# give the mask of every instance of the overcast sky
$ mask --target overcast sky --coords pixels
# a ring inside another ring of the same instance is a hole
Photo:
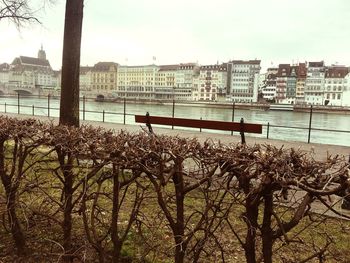
[[[92,65],[100,61],[113,61],[121,64],[136,65],[153,64],[152,56],[156,57],[156,64],[172,64],[184,62],[197,62],[201,64],[213,64],[234,59],[261,59],[264,68],[281,63],[293,63],[307,61],[325,60],[328,65],[337,63],[350,66],[350,0],[218,0],[212,1],[202,0],[85,0],[81,57],[81,65]],[[29,25],[19,30],[5,20],[0,20],[0,63],[11,63],[16,56],[35,56],[42,43],[53,69],[60,69],[62,54],[65,0],[56,0],[55,4],[46,6],[45,10],[38,13],[43,25]]]

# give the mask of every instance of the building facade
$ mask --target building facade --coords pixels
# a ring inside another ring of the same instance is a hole
[[[198,101],[215,101],[222,100],[225,98],[227,87],[227,64],[222,64],[220,65],[205,65],[200,67],[200,70],[197,78],[198,78],[197,82],[194,86],[192,94],[193,94],[193,100]]]
[[[235,60],[228,63],[232,65],[231,72],[231,78],[230,93],[226,100],[237,102],[248,103],[257,102],[258,98],[258,93],[259,75],[261,67],[260,66],[260,60],[253,60],[245,61],[239,60]]]
[[[176,84],[175,77],[176,79],[176,73],[179,67],[179,65],[162,65],[160,66],[159,66],[158,70],[155,75],[155,77],[154,98],[158,100],[172,100],[176,98],[175,90]]]
[[[266,75],[265,85],[262,89],[262,95],[263,99],[264,99],[271,102],[275,102],[276,97],[277,79],[278,68],[268,68],[267,71]]]
[[[155,99],[154,89],[155,91],[156,74],[159,68],[155,65],[148,65],[146,66],[118,66],[118,80],[116,90],[116,96],[120,98],[150,99]]]
[[[118,64],[113,62],[99,62],[93,66],[91,70],[91,85],[90,89],[98,95],[100,95],[108,97],[112,97],[114,92],[115,92],[117,84],[117,76]]]
[[[299,63],[297,71],[296,90],[295,104],[304,104],[305,100],[305,96],[304,93],[306,80],[307,74],[307,70],[306,63]]]
[[[317,105],[323,105],[324,103],[324,98],[325,76],[325,66],[323,61],[319,61],[321,62],[309,62],[308,65],[307,72],[307,76],[305,84],[304,94],[305,98],[305,102],[306,104]]]
[[[175,75],[175,99],[180,100],[192,100],[192,92],[195,86],[196,85],[194,84],[199,85],[198,81],[197,79],[199,75],[200,69],[199,65],[196,63],[183,63],[185,64],[180,64]]]
[[[343,94],[346,89],[347,81],[346,76],[347,76],[349,72],[349,68],[342,66],[333,66],[327,68],[325,74],[325,78],[324,101],[323,105],[342,106],[343,104],[343,98],[344,100]]]
[[[5,84],[9,82],[10,66],[9,64],[5,63],[1,64],[0,65],[0,84]]]

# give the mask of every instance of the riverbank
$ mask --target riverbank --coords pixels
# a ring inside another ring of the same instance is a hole
[[[91,101],[102,104],[106,103],[125,104],[132,104],[155,105],[171,106],[175,104],[177,106],[222,109],[228,109],[268,111],[272,110],[275,111],[287,111],[309,113],[311,105],[302,104],[304,105],[296,104],[297,105],[288,104],[280,104],[258,103],[236,103],[224,101],[207,101],[169,100],[141,99],[137,99],[111,98],[95,98],[82,96],[84,97],[80,97],[80,101],[91,102]],[[350,107],[313,105],[313,112],[318,113],[350,115]],[[59,101],[59,96],[50,96],[44,95],[38,96],[26,95],[19,98],[26,98]],[[18,100],[18,95],[2,95],[1,98],[10,98]]]
[[[207,101],[209,102],[200,101],[162,100],[156,100],[134,99],[126,99],[126,103],[142,104],[151,105],[165,105],[169,106],[174,104],[174,102],[177,106],[198,107],[216,108],[229,109],[233,109],[231,108],[246,110],[262,110],[266,111],[271,110],[271,104],[267,103],[236,103],[219,101],[217,102]],[[330,113],[350,115],[350,107],[331,106],[313,105],[313,113]],[[296,112],[310,112],[310,105],[289,105],[290,110]],[[101,103],[107,102],[124,103],[124,98],[118,98],[110,99],[106,98],[103,100],[94,100]],[[282,109],[273,109],[275,110],[284,111],[283,107],[279,107]],[[274,104],[274,106],[278,106],[279,104]],[[282,106],[287,104],[280,104]]]

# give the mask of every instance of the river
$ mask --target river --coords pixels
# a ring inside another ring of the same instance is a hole
[[[251,136],[267,137],[267,125],[269,122],[269,139],[277,139],[307,142],[308,140],[310,113],[287,111],[280,111],[246,110],[234,109],[234,121],[238,122],[242,118],[249,123],[258,123],[264,125],[262,135],[253,135]],[[311,127],[312,127],[310,141],[314,143],[319,143],[350,146],[350,116],[333,113],[313,113]],[[96,102],[92,100],[88,100],[85,104],[85,120],[91,120],[102,121],[103,117],[103,111],[105,111],[104,117],[106,122],[124,123],[124,107],[123,103],[104,102]],[[194,106],[175,105],[175,117],[213,120],[232,121],[232,109],[214,108],[195,105]],[[134,114],[144,114],[148,111],[151,115],[164,116],[172,116],[173,109],[172,105],[157,105],[132,103],[126,102],[126,124],[134,124]],[[20,98],[20,113],[27,114],[32,114],[34,104],[34,114],[48,116],[48,100],[35,98]],[[5,112],[5,102],[7,112],[18,113],[17,98],[10,98],[0,97],[0,112]],[[59,100],[50,99],[50,116],[58,117],[59,113]],[[80,102],[81,111],[80,116],[83,120],[83,103]],[[303,129],[276,127],[272,126],[281,126],[298,127]],[[325,131],[325,130],[338,130],[343,132]],[[223,131],[214,131],[216,132],[227,133]]]

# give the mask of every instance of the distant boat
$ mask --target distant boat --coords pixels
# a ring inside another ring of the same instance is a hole
[[[294,105],[292,104],[270,104],[270,110],[288,111],[293,111],[294,109]]]
[[[103,102],[105,99],[106,98],[102,95],[98,95],[95,100],[97,102]]]

